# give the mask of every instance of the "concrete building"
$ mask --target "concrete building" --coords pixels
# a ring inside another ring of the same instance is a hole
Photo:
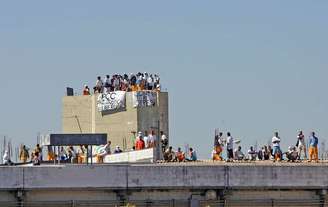
[[[122,109],[111,111],[99,111],[97,105],[98,95],[84,96],[65,96],[62,100],[63,107],[62,112],[62,125],[63,133],[108,133],[108,139],[112,141],[112,147],[117,145],[124,149],[131,149],[133,145],[133,132],[154,130],[158,136],[158,131],[162,131],[168,135],[169,133],[168,94],[167,92],[159,92],[156,96],[156,101],[155,106],[135,107],[133,101],[133,92],[127,92],[125,95],[125,107]]]

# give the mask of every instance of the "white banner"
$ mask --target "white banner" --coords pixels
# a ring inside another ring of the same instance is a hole
[[[137,92],[133,92],[133,105],[134,107],[138,107],[155,106],[156,104],[157,98],[157,94],[156,92],[146,91],[139,91]]]
[[[125,96],[126,92],[124,91],[117,91],[113,92],[105,93],[99,95],[97,101],[97,103],[98,111],[102,112],[103,111],[115,110],[123,108],[125,108]]]

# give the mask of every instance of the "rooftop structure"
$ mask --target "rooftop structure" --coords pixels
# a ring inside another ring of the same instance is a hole
[[[112,146],[121,146],[122,149],[127,150],[132,149],[135,137],[140,130],[141,132],[153,130],[158,137],[161,130],[167,135],[169,134],[168,93],[166,92],[140,91],[136,92],[129,92],[117,91],[106,94],[100,94],[77,96],[64,96],[62,102],[63,106],[62,115],[62,133],[106,133],[108,138],[112,142]]]

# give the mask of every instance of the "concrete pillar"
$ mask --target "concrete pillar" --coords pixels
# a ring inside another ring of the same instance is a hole
[[[223,206],[221,207],[225,206],[225,198],[226,200],[225,195],[226,191],[224,190],[219,190],[217,194],[218,196],[218,200],[220,203],[220,207]]]
[[[24,205],[23,203],[24,201],[24,191],[22,190],[17,190],[16,193],[16,198],[18,205],[16,206],[21,207],[25,206]]]
[[[319,190],[318,193],[320,200],[321,204],[319,205],[322,207],[327,206],[325,205],[328,201],[327,192],[327,190],[323,189],[321,190]]]
[[[120,191],[115,191],[117,199],[117,201],[119,201],[121,205],[125,204],[128,200],[128,192],[125,190],[118,190]]]
[[[200,207],[200,201],[202,200],[202,196],[201,195],[193,194],[192,196],[191,194],[190,203],[190,207]]]

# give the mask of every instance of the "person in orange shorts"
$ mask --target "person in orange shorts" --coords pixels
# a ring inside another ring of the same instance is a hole
[[[213,151],[212,152],[212,159],[216,161],[222,161],[223,159],[221,155],[221,154],[223,151],[222,145],[223,147],[224,145],[223,139],[222,136],[223,138],[223,133],[221,132],[219,132],[219,134],[215,136],[214,147]]]
[[[318,161],[318,139],[315,135],[315,132],[311,132],[311,134],[309,138],[310,143],[308,144],[310,145],[309,150],[309,159],[310,157],[309,162],[310,162],[314,159],[317,163]]]
[[[281,137],[280,139],[278,132],[275,132],[275,133],[272,139],[273,150],[274,162],[277,161],[281,161],[282,157],[282,152],[280,148]]]
[[[181,149],[179,146],[177,153],[176,151],[176,158],[178,162],[184,162],[185,160],[185,154]]]

